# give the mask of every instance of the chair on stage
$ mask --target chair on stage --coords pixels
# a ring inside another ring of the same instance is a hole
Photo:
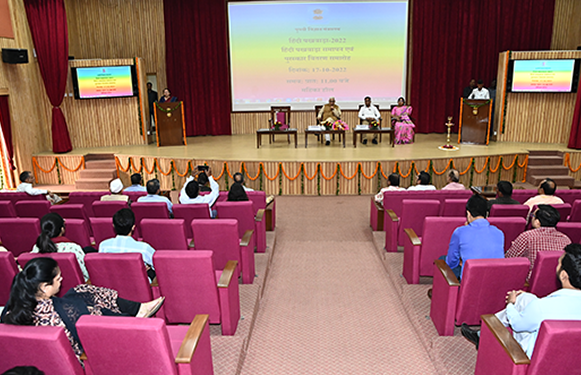
[[[443,217],[466,217],[466,207],[467,199],[445,199],[443,205],[441,205],[441,209],[440,216]]]
[[[77,259],[74,253],[22,253],[18,258],[18,262],[23,269],[27,262],[35,258],[45,257],[54,259],[57,262],[63,278],[60,290],[57,295],[59,297],[63,297],[69,289],[85,282],[84,278]]]
[[[404,246],[404,238],[405,234],[404,229],[411,228],[417,233],[422,233],[425,216],[439,216],[440,208],[440,200],[427,200],[405,199],[402,202],[402,214],[400,218],[390,209],[385,210],[386,214],[384,225],[386,235],[385,250],[388,252],[397,252],[397,246]]]
[[[18,257],[21,253],[30,252],[35,244],[37,239],[40,234],[40,226],[39,219],[35,218],[0,218],[0,238],[3,246],[11,252],[14,257]]]
[[[521,217],[490,217],[486,220],[488,220],[490,224],[495,226],[499,229],[504,233],[504,248],[505,252],[509,249],[515,239],[525,230],[526,224],[526,220]]]
[[[277,123],[280,124],[280,129],[282,130],[289,129],[290,127],[291,106],[271,106],[270,109],[269,128],[273,128]],[[273,142],[275,134],[270,134],[270,138],[269,141]],[[287,140],[290,145],[290,134],[287,134]]]
[[[15,203],[14,207],[17,217],[28,218],[36,218],[41,219],[44,215],[48,214],[51,206],[50,202],[45,200],[43,201],[20,201]]]
[[[183,219],[174,219],[170,220],[164,219],[154,219],[145,218],[141,220],[142,241],[151,245],[155,250],[188,250],[189,246],[185,232]]]
[[[559,257],[564,254],[564,251],[539,251],[537,254],[527,290],[532,293],[541,298],[561,288],[561,286],[556,276],[555,277]]]
[[[244,201],[240,202],[219,202],[214,205],[217,211],[217,218],[224,219],[234,219],[238,220],[239,230],[239,236],[241,239],[248,230],[253,230],[254,234],[250,243],[253,250],[255,246],[257,252],[262,253],[266,252],[266,231],[264,217],[264,210],[260,210],[259,209],[255,217],[254,212],[253,203],[249,201]]]
[[[88,225],[84,220],[76,219],[67,219],[65,225],[65,236],[73,242],[79,244],[82,248],[87,247],[92,245],[89,233],[87,229]]]
[[[15,261],[12,253],[8,252],[0,252],[0,306],[5,306],[9,298],[12,283],[14,278],[19,271]]]
[[[558,231],[563,233],[569,237],[573,243],[581,243],[581,222],[558,222],[556,228]]]
[[[528,215],[529,211],[529,207],[524,205],[513,205],[493,204],[490,210],[489,217],[521,217],[526,219]]]
[[[12,218],[17,217],[14,207],[13,203],[9,200],[0,200],[0,218]]]
[[[121,201],[94,201],[92,204],[92,209],[95,217],[112,217],[118,211],[124,208],[129,208],[127,202]]]
[[[167,204],[163,202],[136,202],[131,205],[131,208],[135,216],[135,230],[133,236],[136,240],[141,237],[140,224],[141,220],[145,218],[169,219],[169,215],[168,208]]]
[[[210,219],[209,205],[205,203],[203,204],[177,204],[173,205],[173,211],[175,219],[183,219],[186,236],[189,239],[193,238],[191,224],[194,219]]]

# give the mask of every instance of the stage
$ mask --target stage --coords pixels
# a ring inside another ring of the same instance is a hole
[[[413,175],[419,170],[428,170],[432,175],[434,184],[439,188],[446,184],[446,172],[452,165],[461,172],[461,182],[468,186],[495,183],[499,178],[517,182],[524,181],[528,150],[554,150],[571,153],[571,163],[574,168],[581,162],[581,156],[562,144],[549,144],[506,142],[492,142],[488,145],[467,145],[451,143],[461,148],[457,151],[443,151],[437,148],[445,143],[446,136],[442,134],[417,134],[415,144],[390,146],[387,135],[383,137],[383,142],[377,145],[371,144],[371,136],[367,145],[360,144],[354,149],[352,142],[352,133],[347,133],[346,148],[336,138],[329,147],[318,142],[314,136],[310,136],[307,149],[304,145],[304,134],[299,132],[297,149],[291,136],[289,144],[285,135],[278,135],[274,143],[269,144],[266,136],[263,140],[262,147],[256,148],[256,135],[211,136],[191,137],[187,139],[187,146],[158,147],[154,144],[76,149],[64,155],[59,155],[48,152],[35,154],[33,160],[37,181],[41,184],[57,184],[72,185],[78,176],[78,170],[82,168],[83,155],[91,153],[108,153],[117,156],[117,169],[123,180],[128,182],[128,174],[142,171],[145,179],[159,177],[163,189],[173,190],[181,188],[188,170],[193,166],[206,163],[211,166],[222,188],[226,189],[231,181],[231,174],[241,170],[245,173],[248,186],[274,194],[332,195],[337,194],[372,194],[385,184],[386,177],[395,171],[403,177],[401,185],[408,186]],[[457,142],[457,135],[453,135],[452,140]]]

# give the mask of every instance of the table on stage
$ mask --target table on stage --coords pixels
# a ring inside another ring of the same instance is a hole
[[[340,138],[342,138],[343,149],[344,147],[345,149],[345,130],[320,130],[308,129],[308,127],[305,131],[305,148],[307,148],[308,143],[308,136],[309,134],[316,135],[320,135],[321,137],[321,142],[323,142],[323,134],[338,134]]]
[[[377,128],[373,129],[371,128],[361,129],[357,129],[357,127],[355,127],[353,131],[354,131],[353,136],[353,145],[356,149],[357,145],[357,138],[358,134],[361,142],[364,133],[365,134],[379,134],[379,138],[381,142],[381,136],[385,133],[389,133],[391,146],[394,147],[394,129],[392,128]]]
[[[267,134],[269,137],[269,143],[272,143],[274,136],[278,134],[287,135],[288,143],[290,143],[290,135],[293,135],[294,137],[295,148],[297,148],[298,143],[297,138],[297,128],[291,128],[283,130],[277,130],[265,128],[263,129],[259,129],[256,131],[257,137],[257,149],[261,146],[262,135]]]

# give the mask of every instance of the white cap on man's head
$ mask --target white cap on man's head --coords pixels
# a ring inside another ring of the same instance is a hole
[[[118,178],[116,179],[111,181],[110,184],[110,189],[111,193],[116,194],[120,193],[121,192],[123,188],[123,184],[121,180]]]

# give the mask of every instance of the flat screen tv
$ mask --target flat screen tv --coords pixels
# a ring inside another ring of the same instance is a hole
[[[507,87],[507,91],[515,93],[519,92],[534,93],[566,93],[577,92],[579,77],[580,60],[576,59],[555,59],[553,60],[510,60],[508,68]]]
[[[134,66],[109,66],[105,67],[84,67],[72,68],[72,77],[74,93],[74,98],[79,99],[115,98],[124,97],[131,97],[137,95],[138,91],[136,71]]]

